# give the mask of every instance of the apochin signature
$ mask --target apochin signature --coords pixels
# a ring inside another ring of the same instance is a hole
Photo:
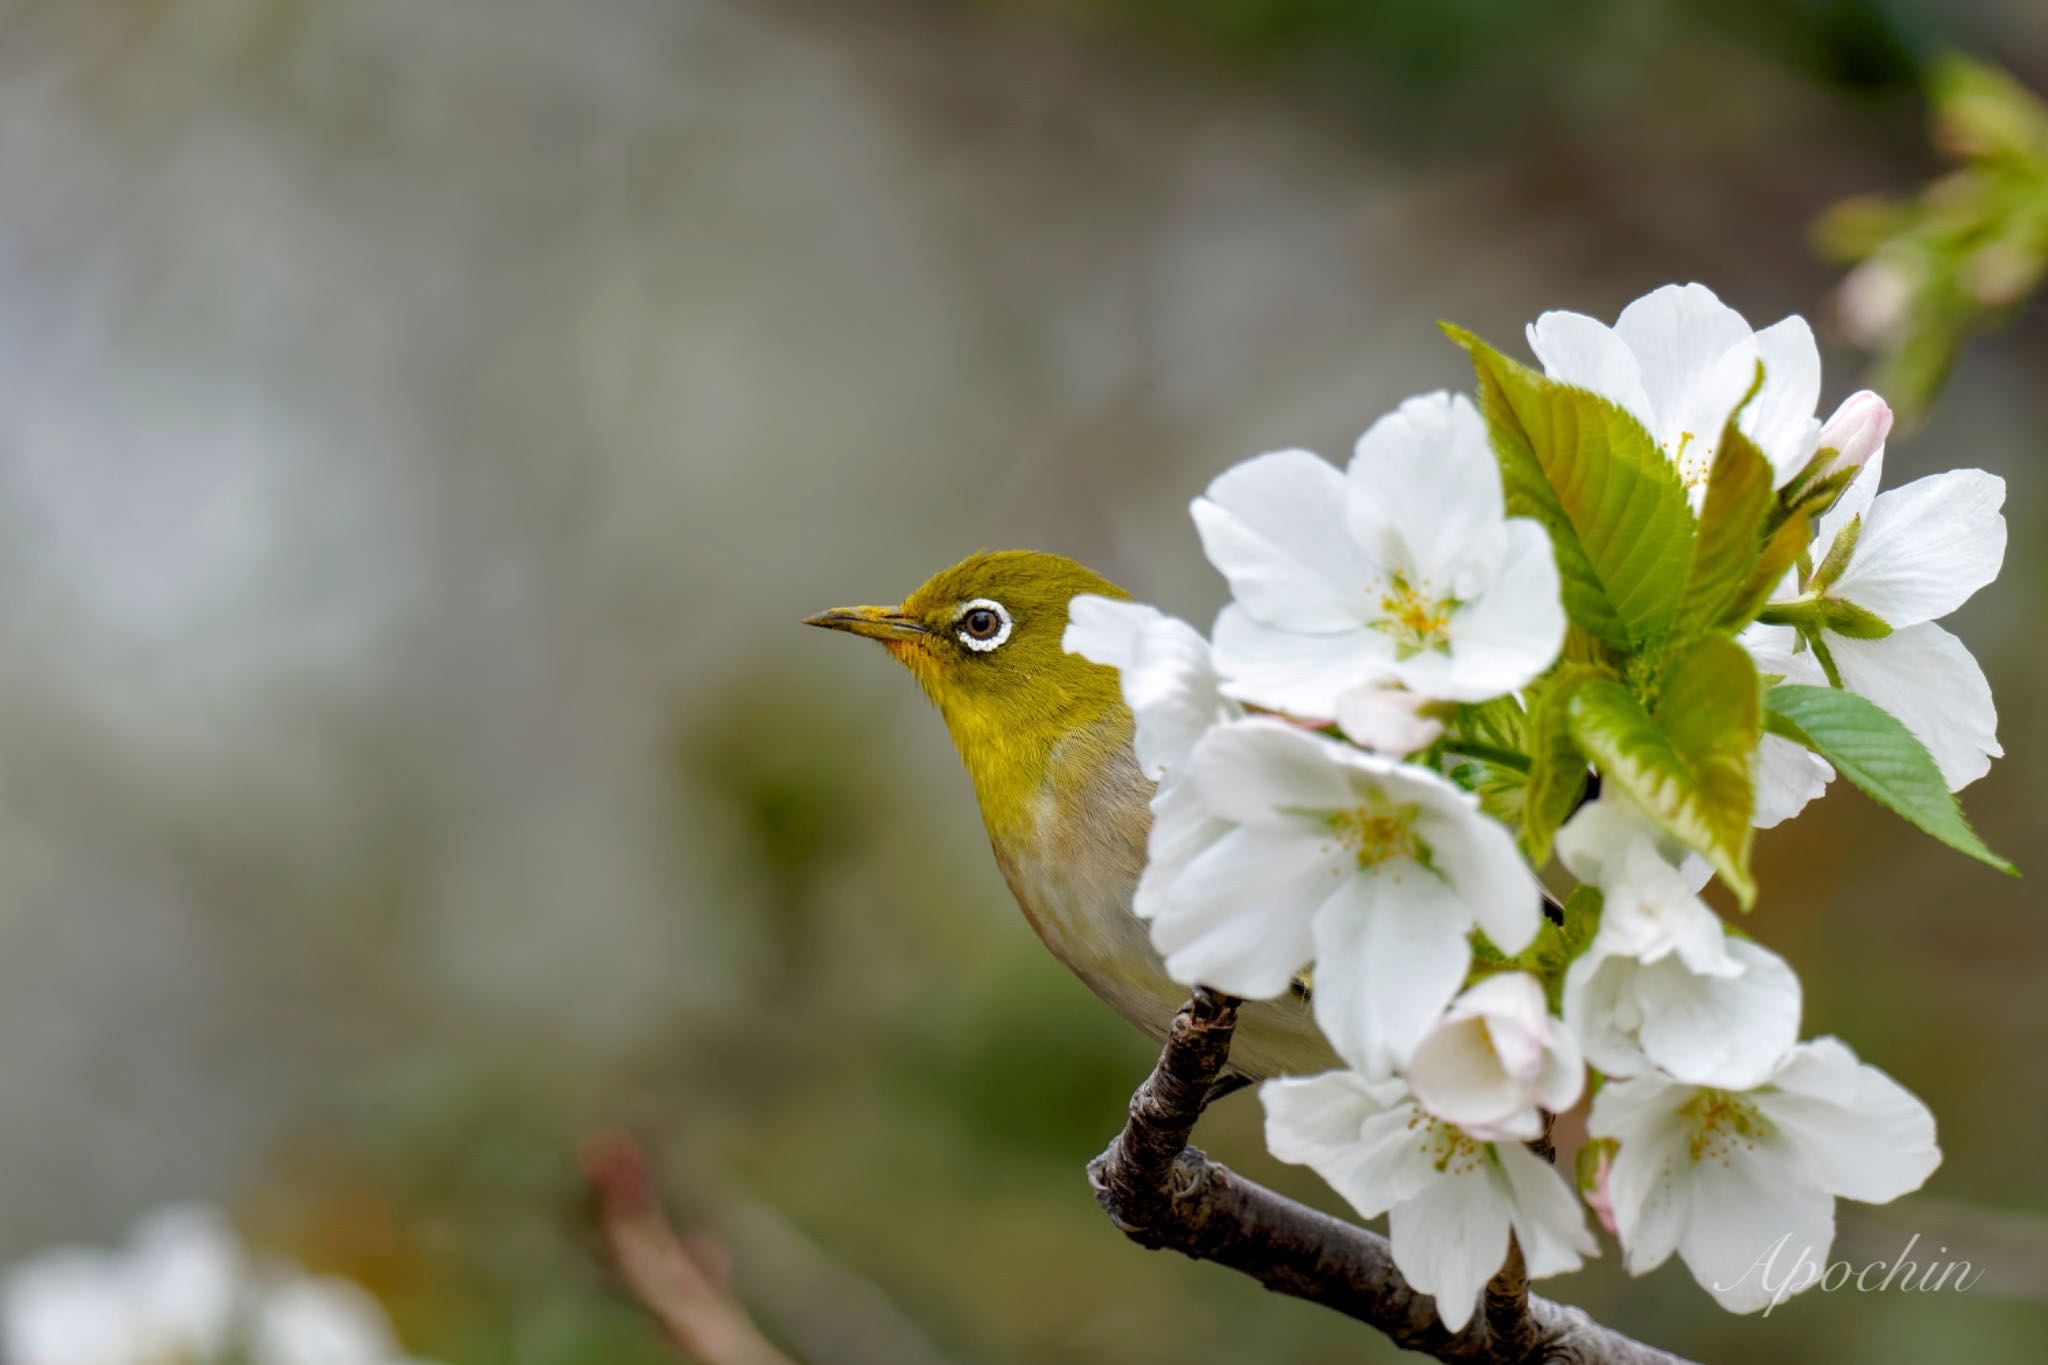
[[[1716,1292],[1730,1291],[1753,1277],[1772,1297],[1761,1313],[1766,1317],[1783,1301],[1816,1285],[1825,1293],[1849,1288],[1868,1293],[1892,1291],[1914,1292],[1967,1291],[1984,1273],[1965,1260],[1930,1260],[1924,1264],[1908,1259],[1920,1241],[1920,1234],[1914,1232],[1895,1259],[1871,1261],[1859,1266],[1845,1259],[1822,1265],[1815,1260],[1811,1246],[1801,1248],[1778,1279],[1779,1263],[1786,1254],[1792,1233],[1788,1233],[1773,1244],[1733,1283],[1713,1285]],[[1942,1245],[1937,1253],[1945,1257],[1949,1249]]]

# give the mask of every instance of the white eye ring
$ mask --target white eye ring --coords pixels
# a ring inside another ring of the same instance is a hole
[[[963,604],[955,618],[956,626],[970,614],[978,610],[993,611],[1000,623],[998,630],[987,638],[976,638],[963,629],[956,630],[956,637],[969,649],[978,652],[991,652],[1009,640],[1013,627],[1012,619],[1004,605],[990,599],[975,599]]]

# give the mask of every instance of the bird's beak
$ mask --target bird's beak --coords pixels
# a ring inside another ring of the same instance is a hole
[[[924,624],[895,607],[867,606],[853,606],[833,609],[805,619],[804,624],[847,632],[884,641],[918,639],[930,633]]]

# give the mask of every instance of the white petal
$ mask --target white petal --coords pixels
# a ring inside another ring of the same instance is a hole
[[[1736,639],[1751,656],[1760,673],[1774,675],[1786,681],[1825,684],[1825,676],[1811,652],[1801,648],[1798,632],[1790,626],[1769,625],[1758,622],[1745,628]]]
[[[1881,448],[1874,453],[1839,496],[1835,504],[1821,518],[1816,529],[1814,543],[1818,555],[1824,555],[1833,544],[1837,534],[1855,517],[1868,515],[1882,482],[1885,451]]]
[[[274,1286],[258,1298],[250,1327],[252,1365],[360,1365],[390,1361],[397,1351],[387,1316],[373,1298],[353,1283],[325,1277],[299,1277]]]
[[[1761,740],[1755,777],[1755,795],[1752,822],[1756,828],[1770,828],[1790,818],[1823,793],[1835,774],[1831,765],[1802,746],[1771,734]],[[1752,657],[1760,673],[1778,677],[1786,682],[1810,685],[1826,685],[1826,675],[1811,651],[1798,648],[1799,638],[1793,627],[1756,624],[1747,627],[1737,638]]]
[[[1202,800],[1192,777],[1182,774],[1170,776],[1159,784],[1150,803],[1152,821],[1148,836],[1147,858],[1133,901],[1133,911],[1141,918],[1150,919],[1170,903],[1171,888],[1193,860],[1238,826],[1213,814]]]
[[[1919,1099],[1878,1068],[1859,1063],[1852,1052],[1835,1038],[1822,1038],[1801,1046],[1757,1101],[1764,1114],[1805,1156],[1809,1167],[1835,1195],[1878,1204],[1918,1189],[1941,1162],[1933,1115]]]
[[[1597,1255],[1598,1245],[1587,1226],[1583,1210],[1561,1172],[1521,1145],[1498,1144],[1495,1151],[1513,1199],[1512,1218],[1531,1278],[1541,1278],[1578,1269],[1583,1256]]]
[[[0,1346],[9,1365],[130,1365],[144,1349],[152,1349],[132,1295],[123,1259],[103,1252],[58,1247],[10,1269],[0,1287]]]
[[[1242,822],[1296,821],[1301,811],[1334,811],[1355,806],[1351,758],[1365,755],[1277,719],[1255,717],[1219,726],[1205,734],[1195,748],[1188,766],[1212,814]]]
[[[1290,450],[1260,456],[1223,472],[1191,508],[1207,556],[1229,581],[1234,598],[1260,621],[1289,629],[1317,633],[1347,629],[1363,622],[1364,587],[1372,579],[1372,568],[1360,553],[1345,523],[1346,485],[1343,473],[1308,451]]]
[[[1446,1018],[1428,1031],[1407,1059],[1404,1072],[1420,1103],[1435,1116],[1463,1127],[1488,1127],[1501,1123],[1529,1105],[1528,1087],[1509,1075],[1493,1050],[1486,1021],[1480,1017]]]
[[[1799,1271],[1802,1265],[1810,1266],[1814,1277],[1826,1266],[1834,1235],[1833,1197],[1750,1153],[1750,1159],[1693,1161],[1689,1174],[1695,1184],[1689,1217],[1680,1235],[1678,1252],[1697,1281],[1725,1308],[1735,1312],[1756,1311],[1813,1281]]]
[[[1687,1136],[1678,1111],[1695,1092],[1655,1074],[1609,1082],[1595,1094],[1587,1122],[1591,1135],[1616,1139],[1620,1143],[1609,1173],[1608,1192],[1630,1275],[1642,1275],[1670,1257],[1691,1214],[1691,1185],[1683,1177],[1691,1168]]]
[[[1458,898],[1497,948],[1508,954],[1518,953],[1532,941],[1542,921],[1542,890],[1505,827],[1478,811],[1474,799],[1452,789],[1422,797],[1427,803],[1417,820],[1416,829],[1431,847],[1433,866],[1448,879]]]
[[[1362,684],[1336,698],[1335,719],[1346,737],[1370,750],[1390,756],[1405,756],[1428,746],[1443,734],[1443,722],[1420,711],[1429,699],[1404,690],[1376,684]]]
[[[1724,425],[1752,383],[1758,357],[1755,339],[1747,323],[1702,285],[1665,286],[1631,303],[1621,314],[1614,329],[1637,359],[1645,392],[1656,417],[1650,431],[1669,458],[1704,469]]]
[[[1507,1193],[1480,1157],[1478,1168],[1450,1171],[1389,1212],[1389,1231],[1395,1263],[1412,1285],[1434,1297],[1438,1318],[1452,1331],[1460,1330],[1470,1319],[1482,1289],[1505,1262],[1511,1212]]]
[[[1121,673],[1122,691],[1135,719],[1135,752],[1146,775],[1156,780],[1166,769],[1185,763],[1198,739],[1211,727],[1242,714],[1241,708],[1221,696],[1207,643],[1189,624],[1164,616],[1147,627],[1136,639],[1131,663]]]
[[[1230,605],[1222,610],[1215,625],[1214,662],[1224,681],[1221,689],[1226,696],[1305,719],[1332,720],[1340,698],[1359,685],[1387,681],[1392,675],[1395,642],[1384,632],[1362,627],[1337,633],[1307,634],[1265,625],[1240,606]]]
[[[1381,1074],[1401,1065],[1457,992],[1471,961],[1466,936],[1471,920],[1464,906],[1441,880],[1413,864],[1388,863],[1370,873],[1349,875],[1315,914],[1312,928],[1318,976],[1312,1002],[1315,1020],[1342,1058],[1369,1074]]]
[[[1412,1055],[1405,1072],[1420,1101],[1434,1113],[1491,1140],[1513,1135],[1526,1140],[1541,1133],[1538,1105],[1558,1110],[1575,1102],[1584,1074],[1570,1033],[1550,1018],[1543,985],[1527,972],[1509,971],[1489,974],[1461,994]]]
[[[1700,976],[1688,971],[1675,955],[1642,970],[1635,993],[1644,1017],[1637,1038],[1645,1055],[1673,1078],[1691,1084],[1743,1091],[1763,1083],[1775,1072],[1797,1041],[1802,993],[1795,973],[1781,957],[1751,942],[1730,939],[1725,950],[1743,969],[1739,976]]]
[[[1765,374],[1764,386],[1744,411],[1740,426],[1770,460],[1774,473],[1774,486],[1782,485],[1802,469],[1817,448],[1820,425],[1815,415],[1821,389],[1821,361],[1810,326],[1796,314],[1756,333],[1756,343]]]
[[[228,1337],[244,1271],[240,1242],[232,1226],[219,1212],[185,1204],[160,1210],[139,1221],[130,1238],[129,1274],[132,1294],[150,1333],[165,1353],[204,1357],[219,1351]]]
[[[1647,430],[1655,431],[1656,416],[1643,387],[1639,365],[1631,349],[1612,329],[1585,315],[1561,311],[1544,312],[1527,330],[1528,343],[1551,378],[1601,395],[1633,414]]]
[[[1554,850],[1566,869],[1583,882],[1601,884],[1610,879],[1610,866],[1618,874],[1623,856],[1633,845],[1656,838],[1655,828],[1630,802],[1609,796],[1582,806],[1560,829],[1554,839]]]
[[[1829,647],[1845,686],[1879,705],[1901,721],[1929,750],[1951,790],[1961,789],[1988,772],[1991,758],[2004,753],[1996,737],[1997,715],[1989,684],[1973,656],[1957,638],[1935,623],[1923,622],[1877,640],[1854,640],[1828,636]]]
[[[1265,1132],[1268,1148],[1279,1160],[1309,1166],[1364,1217],[1374,1217],[1412,1196],[1437,1176],[1429,1150],[1417,1138],[1413,1106],[1399,1080],[1372,1082],[1347,1069],[1309,1077],[1279,1077],[1261,1084],[1259,1093],[1266,1117]]]
[[[1182,876],[1163,889],[1152,914],[1152,940],[1173,979],[1186,984],[1201,984],[1245,998],[1263,999],[1281,995],[1313,953],[1309,927],[1317,903],[1326,896],[1332,873],[1313,859],[1314,849],[1283,828],[1238,826],[1189,862]]]
[[[1755,774],[1755,793],[1752,822],[1757,829],[1771,828],[1796,815],[1808,804],[1822,795],[1835,774],[1832,766],[1802,746],[1778,736],[1766,734],[1760,743]]]
[[[1577,1040],[1586,1061],[1608,1076],[1633,1076],[1651,1067],[1634,1038],[1641,1021],[1634,982],[1642,966],[1631,958],[1608,951],[1596,940],[1594,946],[1571,963],[1564,983],[1562,1004],[1565,1023]]]
[[[1134,659],[1139,635],[1148,627],[1167,618],[1155,607],[1145,604],[1108,598],[1092,594],[1081,594],[1069,602],[1068,623],[1061,643],[1066,652],[1079,654],[1093,662],[1122,670],[1127,669]]]
[[[1601,884],[1605,899],[1596,946],[1649,964],[1674,955],[1694,974],[1732,976],[1741,971],[1727,955],[1723,927],[1718,917],[1698,897],[1682,868],[1675,868],[1647,841],[1636,842],[1622,852],[1618,864],[1610,863]]]
[[[1504,524],[1504,551],[1496,576],[1451,615],[1447,628],[1450,652],[1427,651],[1395,662],[1391,671],[1415,691],[1451,700],[1480,701],[1521,688],[1548,668],[1562,646],[1566,625],[1554,552],[1549,536],[1537,522],[1518,517]]]
[[[2003,561],[2008,531],[2001,511],[2005,495],[2004,480],[1978,469],[1958,469],[1927,477],[1877,496],[1865,519],[1849,565],[1829,592],[1872,611],[1896,629],[1944,617],[1997,576]]]
[[[1547,1033],[1549,1021],[1542,985],[1530,972],[1508,971],[1486,976],[1463,993],[1450,1011],[1451,1017],[1481,1019],[1508,1027],[1527,1036],[1540,1038]]]
[[[1471,557],[1471,547],[1496,535],[1505,515],[1500,473],[1482,420],[1467,398],[1440,392],[1408,399],[1393,412],[1379,418],[1358,441],[1348,471],[1348,525],[1363,553],[1384,571],[1399,571],[1428,596],[1456,591],[1458,570]]]
[[[1586,1083],[1585,1065],[1575,1036],[1560,1020],[1548,1020],[1549,1043],[1537,1081],[1537,1099],[1542,1106],[1556,1114],[1570,1109],[1580,1098]]]

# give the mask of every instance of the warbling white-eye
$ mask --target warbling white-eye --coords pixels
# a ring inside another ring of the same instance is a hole
[[[1115,1010],[1159,1039],[1189,991],[1169,978],[1130,904],[1145,860],[1154,784],[1142,774],[1133,751],[1133,718],[1123,700],[1117,671],[1063,650],[1070,601],[1085,593],[1126,600],[1130,595],[1071,559],[1040,552],[1010,551],[978,554],[934,576],[896,606],[841,607],[807,619],[807,623],[874,639],[910,671],[943,716],[973,784],[998,866],[1024,915],[1052,953]],[[1246,1004],[1231,1051],[1231,1069],[1244,1078],[1326,1070],[1337,1060],[1311,1018],[1305,987],[1275,1001]]]

